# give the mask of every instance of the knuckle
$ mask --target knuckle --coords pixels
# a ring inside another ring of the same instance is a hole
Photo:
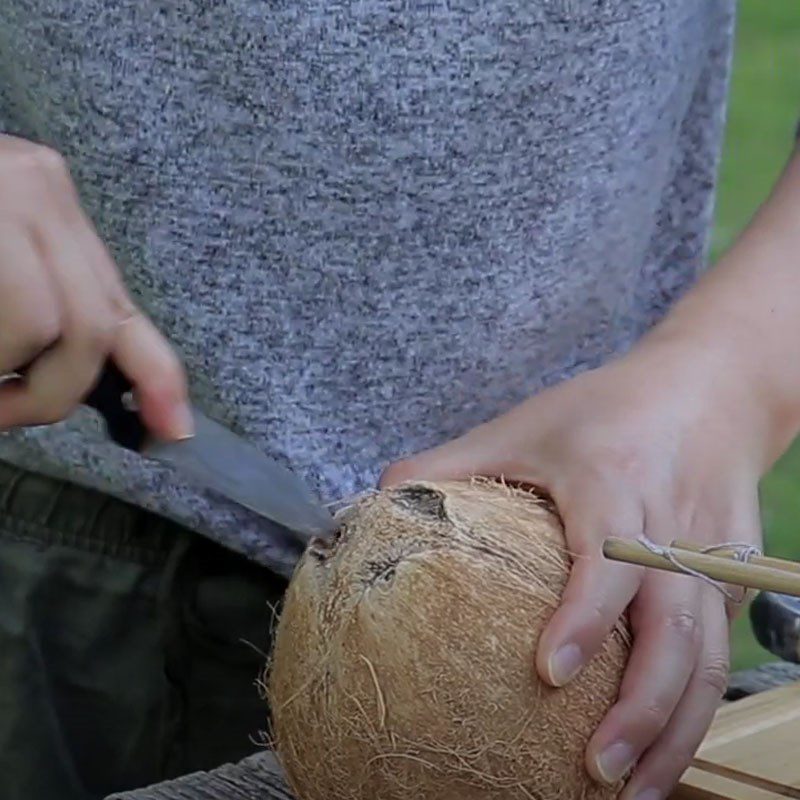
[[[79,335],[84,347],[93,355],[105,355],[113,345],[118,326],[117,322],[113,314],[109,312],[101,312],[89,321],[82,325]]]
[[[613,475],[615,480],[621,477],[636,481],[648,467],[648,460],[646,454],[638,444],[634,442],[609,441],[607,434],[599,432],[581,434],[581,448],[583,452],[591,457],[588,461],[597,477],[608,481],[608,475]]]
[[[30,352],[37,353],[45,349],[57,341],[61,333],[61,329],[60,320],[54,315],[43,315],[36,318],[30,322],[26,337],[28,340]]]
[[[568,614],[572,616],[574,631],[574,640],[580,647],[585,658],[593,657],[602,647],[603,643],[614,628],[620,617],[611,601],[598,598],[590,600],[586,603],[579,601],[572,603],[565,603],[562,608],[569,609]]]
[[[580,477],[579,483],[584,486],[610,487],[619,481],[620,477],[601,456],[591,448],[584,448],[580,449],[576,448],[573,452],[577,455],[575,463],[579,465],[577,473]]]
[[[694,643],[697,639],[699,622],[696,614],[688,609],[677,609],[666,616],[664,623],[669,631],[681,639],[690,643]]]
[[[630,708],[630,718],[621,736],[627,741],[640,743],[644,752],[659,741],[668,724],[674,709],[658,698],[651,698],[646,703]]]
[[[594,596],[585,609],[586,619],[590,627],[594,628],[604,635],[612,623],[608,622],[612,616],[610,603],[606,597],[600,597]]]
[[[49,175],[59,175],[69,174],[69,170],[65,158],[56,150],[47,146],[46,145],[32,145],[27,155],[28,162],[33,169]]]
[[[127,323],[133,320],[140,312],[130,297],[116,272],[112,269],[110,272],[110,281],[109,300],[115,317],[118,324]]]
[[[646,466],[645,462],[640,451],[634,447],[616,447],[609,450],[605,455],[608,460],[609,466],[615,470],[618,474],[631,477],[640,477]]]
[[[32,330],[30,335],[33,340],[33,344],[41,348],[47,347],[57,340],[61,333],[61,321],[53,314],[48,314],[37,319]]]
[[[709,687],[718,695],[723,695],[727,689],[730,669],[729,660],[721,654],[712,654],[706,658],[700,669],[700,673],[699,678],[703,684]]]
[[[185,383],[184,371],[181,362],[175,352],[169,347],[165,347],[163,352],[153,365],[152,378],[152,383],[166,393],[172,395],[183,391]]]
[[[667,704],[655,698],[640,709],[641,720],[641,724],[644,729],[650,732],[653,737],[662,731],[670,717],[672,709],[668,708]]]

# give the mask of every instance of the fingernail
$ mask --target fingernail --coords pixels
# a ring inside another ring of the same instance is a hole
[[[638,793],[634,796],[634,800],[662,800],[662,796],[660,790],[653,788],[648,789]]]
[[[603,781],[611,786],[622,779],[634,764],[634,752],[632,747],[624,742],[616,742],[599,755],[596,761],[597,770]]]
[[[548,670],[550,681],[554,686],[559,687],[563,686],[569,682],[577,673],[581,668],[583,661],[582,653],[579,647],[574,644],[567,644],[558,649],[551,657],[548,663]]]
[[[174,411],[170,423],[171,433],[176,440],[187,439],[192,437],[194,433],[194,419],[190,408],[186,405],[179,405]]]

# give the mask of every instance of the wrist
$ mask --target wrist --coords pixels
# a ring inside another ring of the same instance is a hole
[[[720,294],[711,298],[690,294],[640,342],[643,350],[671,353],[671,358],[694,362],[696,378],[709,386],[715,405],[712,413],[733,413],[750,434],[754,435],[762,473],[766,471],[800,432],[800,386],[798,364],[786,364],[786,342],[776,341],[776,331],[770,328],[770,319],[762,320],[741,305],[726,302]]]

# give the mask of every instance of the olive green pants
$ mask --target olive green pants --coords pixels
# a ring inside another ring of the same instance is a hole
[[[269,647],[271,607],[279,601],[286,584],[273,574],[172,523],[101,494],[20,471],[0,462],[0,800],[90,800],[238,759],[259,749],[259,737],[267,727],[268,710],[257,688]]]

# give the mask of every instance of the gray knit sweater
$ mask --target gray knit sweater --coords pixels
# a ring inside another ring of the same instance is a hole
[[[732,0],[28,0],[0,2],[0,128],[51,144],[67,156],[88,211],[117,259],[133,294],[185,357],[196,404],[308,478],[328,500],[371,487],[388,461],[460,434],[540,389],[627,348],[694,279],[704,262],[724,113],[733,24]],[[0,458],[98,488],[172,517],[285,573],[297,555],[274,540],[258,520],[103,441],[94,418],[82,412],[66,424],[0,436]]]

